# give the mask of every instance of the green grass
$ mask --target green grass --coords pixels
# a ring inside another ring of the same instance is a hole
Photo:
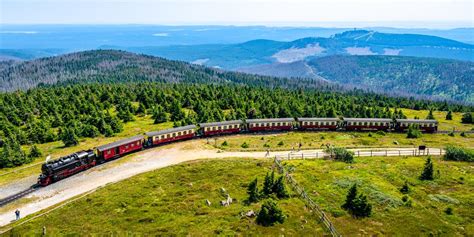
[[[439,123],[439,130],[445,130],[450,131],[454,129],[457,131],[469,131],[474,129],[474,126],[471,124],[465,124],[461,123],[461,120],[463,113],[455,112],[452,113],[453,117],[453,120],[447,120],[445,119],[447,112],[448,111],[433,111],[433,115],[435,118]],[[429,113],[429,111],[425,110],[421,110],[401,109],[406,116],[410,119],[413,119],[415,116],[421,119],[426,119]]]
[[[410,139],[406,138],[406,134],[394,133],[387,133],[384,135],[380,135],[374,132],[369,133],[367,132],[289,132],[289,133],[258,135],[253,134],[223,137],[218,137],[217,141],[211,140],[210,144],[220,149],[231,151],[236,150],[242,151],[249,150],[259,150],[263,151],[268,149],[275,150],[288,150],[293,148],[297,149],[300,142],[303,149],[316,149],[325,148],[325,144],[329,144],[342,147],[417,147],[420,145],[426,145],[430,147],[436,147],[443,148],[448,145],[452,145],[466,147],[474,147],[474,135],[470,135],[463,137],[457,134],[453,137],[446,134],[423,134],[422,138],[414,139]],[[245,149],[240,146],[245,142],[250,146]],[[227,146],[222,146],[223,141],[227,141]]]
[[[449,236],[469,235],[474,233],[474,173],[472,163],[444,161],[439,158],[433,157],[436,177],[435,181],[420,181],[418,178],[422,170],[426,157],[404,157],[382,158],[372,157],[370,158],[356,158],[356,163],[350,164],[325,160],[287,161],[283,163],[288,167],[292,166],[294,178],[303,186],[313,200],[320,205],[334,223],[338,231],[345,235],[354,235],[425,236],[430,234]],[[354,183],[358,183],[360,192],[368,196],[369,201],[373,206],[373,214],[370,218],[358,219],[353,218],[340,207],[344,202],[348,189]],[[412,202],[411,207],[405,205],[402,201],[403,194],[399,191],[406,179],[410,185],[411,191],[408,195]],[[449,207],[454,209],[454,215],[448,215],[444,212]]]
[[[79,145],[71,147],[64,147],[62,141],[51,142],[37,145],[43,153],[43,157],[37,159],[31,163],[17,167],[0,169],[0,185],[8,183],[12,181],[27,177],[32,175],[41,173],[41,165],[44,161],[46,156],[50,154],[53,159],[76,152],[76,151],[88,149],[129,137],[144,133],[145,132],[164,129],[172,127],[172,123],[171,122],[159,124],[153,124],[153,121],[150,116],[145,116],[141,117],[135,117],[137,120],[124,124],[123,132],[117,134],[113,137],[104,137],[102,136],[94,138],[81,138]],[[24,150],[28,151],[30,146],[23,146]]]
[[[246,193],[246,186],[253,178],[258,177],[261,187],[264,176],[271,168],[272,161],[255,160],[251,159],[227,159],[225,160],[208,160],[186,163],[142,174],[108,186],[19,226],[15,226],[13,230],[4,234],[6,236],[11,234],[22,235],[39,235],[45,225],[48,235],[54,236],[61,235],[120,235],[133,234],[172,235],[247,235],[251,233],[255,235],[275,236],[286,235],[292,236],[311,235],[323,235],[325,231],[312,214],[306,210],[302,201],[296,197],[278,201],[279,205],[288,217],[285,223],[269,227],[263,227],[256,224],[254,218],[241,217],[241,213],[250,210],[258,211],[262,202],[248,206],[244,204]],[[228,207],[221,207],[219,201],[226,198],[219,190],[224,187],[228,193],[237,200]],[[205,203],[206,198],[213,202],[209,208]]]

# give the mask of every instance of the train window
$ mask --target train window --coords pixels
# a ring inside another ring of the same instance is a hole
[[[187,135],[188,131],[183,131],[183,135]]]

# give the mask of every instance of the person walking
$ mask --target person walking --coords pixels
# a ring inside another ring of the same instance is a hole
[[[20,218],[20,211],[17,209],[15,212],[16,220],[19,220]]]

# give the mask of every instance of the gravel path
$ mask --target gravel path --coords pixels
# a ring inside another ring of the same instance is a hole
[[[266,152],[220,152],[217,150],[201,148],[196,140],[175,144],[169,147],[165,147],[143,151],[133,155],[131,159],[124,161],[118,160],[101,165],[58,182],[43,188],[27,196],[32,201],[16,205],[21,211],[22,216],[30,215],[44,209],[105,185],[123,180],[138,174],[164,167],[188,161],[200,159],[216,159],[233,157],[236,158],[265,158]],[[7,196],[24,189],[36,181],[36,176],[33,176],[8,185],[1,187],[0,195]],[[14,214],[12,208],[7,206],[0,208],[0,227],[14,221]],[[271,152],[271,157],[288,154],[288,151]],[[321,150],[305,150],[304,153],[321,152]],[[412,149],[400,148],[395,150],[414,150]],[[195,147],[197,150],[189,149],[189,147]]]

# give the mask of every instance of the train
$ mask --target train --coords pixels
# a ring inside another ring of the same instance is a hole
[[[304,131],[374,131],[405,132],[411,126],[417,126],[422,132],[429,133],[437,132],[438,126],[438,122],[434,120],[402,119],[372,118],[271,118],[267,119],[258,119],[236,120],[206,123],[201,123],[197,125],[190,125],[157,131],[154,131],[124,139],[88,150],[83,150],[54,160],[46,161],[42,166],[42,172],[38,179],[39,186],[45,186],[83,171],[102,163],[112,160],[137,151],[169,143],[197,138],[224,135],[243,133],[272,132],[297,130]]]

